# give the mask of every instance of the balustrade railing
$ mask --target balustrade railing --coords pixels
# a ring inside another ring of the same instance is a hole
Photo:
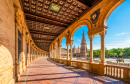
[[[51,60],[61,63],[66,65],[70,64],[69,65],[74,67],[77,68],[87,70],[87,71],[101,75],[105,75],[110,77],[122,80],[128,82],[130,82],[130,67],[116,65],[112,65],[108,64],[104,65],[97,63],[91,63],[80,61],[75,61],[71,60],[73,61],[62,59],[57,59],[51,58]]]

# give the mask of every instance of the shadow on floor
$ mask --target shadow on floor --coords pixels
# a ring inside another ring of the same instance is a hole
[[[109,77],[96,75],[97,74],[89,73],[88,71],[80,69],[76,69],[76,68],[70,66],[66,66],[63,64],[57,63],[53,61],[48,58],[47,61],[50,61],[48,62],[52,63],[56,65],[46,65],[48,64],[44,65],[33,66],[29,67],[33,69],[39,68],[42,68],[53,67],[51,68],[55,67],[53,68],[57,67],[55,66],[62,67],[67,70],[69,70],[72,72],[67,72],[67,75],[68,74],[72,74],[75,73],[79,75],[75,76],[63,77],[45,78],[47,77],[43,78],[38,78],[27,80],[26,82],[38,81],[51,80],[66,79],[72,78],[76,78],[78,81],[78,78],[85,78],[92,79],[93,80],[93,84],[97,84],[96,81],[98,81],[104,84],[128,84],[130,83],[126,83],[122,81],[114,79]],[[31,77],[34,78],[31,76],[35,76],[48,75],[55,75],[62,74],[66,74],[66,73],[52,73],[50,74],[39,74],[27,75],[29,76],[27,77]],[[21,77],[23,77],[28,76],[26,75],[21,75]],[[20,82],[24,82],[26,80],[20,80],[22,81],[18,81]],[[78,83],[79,84],[87,84],[85,83]],[[73,84],[77,84],[77,83],[73,83]]]

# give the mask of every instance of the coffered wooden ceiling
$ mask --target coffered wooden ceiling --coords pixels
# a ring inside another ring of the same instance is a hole
[[[49,51],[49,46],[54,39],[60,34],[68,27],[81,17],[84,14],[89,10],[96,4],[100,2],[102,0],[21,0],[21,4],[24,12],[25,14],[26,22],[29,29],[32,37],[37,46],[42,49],[46,51]]]

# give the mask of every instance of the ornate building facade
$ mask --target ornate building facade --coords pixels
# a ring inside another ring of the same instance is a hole
[[[85,37],[84,31],[83,31],[81,43],[81,48],[77,47],[79,48],[75,48],[75,45],[74,47],[72,53],[73,51],[73,56],[80,57],[87,57],[88,56],[87,49],[87,45]]]

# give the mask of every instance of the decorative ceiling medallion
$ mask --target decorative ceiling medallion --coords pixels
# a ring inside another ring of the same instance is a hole
[[[54,0],[54,2],[58,2],[58,0]]]
[[[70,5],[68,4],[63,5],[66,7],[67,7]]]
[[[46,15],[46,13],[43,13],[43,15]]]
[[[77,11],[78,9],[79,8],[75,8],[74,11]]]
[[[52,14],[51,10],[50,12],[49,10],[49,14]]]
[[[63,5],[63,1],[60,1],[60,5]]]
[[[44,38],[47,36],[42,36]]]
[[[65,13],[64,16],[65,14],[65,16],[69,14]]]
[[[60,13],[58,16],[61,17]]]
[[[73,1],[73,5],[76,5],[78,3],[74,2]]]
[[[36,8],[36,6],[34,5],[32,5],[32,8]]]
[[[79,7],[81,7],[80,3],[78,6]]]
[[[42,6],[42,3],[39,3],[39,6]]]
[[[74,14],[78,16],[79,14],[78,13]]]
[[[38,9],[38,10],[42,10],[39,6]]]
[[[29,10],[29,8],[27,7],[24,8],[27,10]]]
[[[44,27],[45,30],[50,30],[50,28],[48,27]]]
[[[72,1],[73,0],[68,0],[68,3],[71,3]]]
[[[45,4],[45,8],[48,9],[49,7],[50,6],[46,6]]]
[[[81,10],[77,11],[81,13],[83,11]]]
[[[72,15],[69,15],[70,18]]]
[[[32,0],[32,4],[37,4],[35,3],[37,2]]]
[[[71,6],[70,5],[70,9],[73,9],[75,7]]]
[[[38,11],[39,15],[41,12],[42,11]]]
[[[49,16],[52,16],[48,14],[47,16],[51,17]]]
[[[67,9],[63,8],[61,9],[64,11]]]
[[[60,12],[60,14],[63,14],[63,12]]]
[[[56,18],[59,19],[59,17]]]
[[[48,1],[46,1],[46,4],[49,5],[51,3]]]
[[[25,3],[25,6],[29,6],[29,3]]]
[[[48,11],[44,9],[44,12],[46,12]]]
[[[34,11],[36,10],[32,9],[33,12],[36,12]]]
[[[72,11],[71,14],[72,14],[76,13]]]
[[[65,11],[68,13],[71,11],[69,10]]]
[[[52,11],[59,12],[59,11],[61,7],[57,5],[53,4],[52,3],[51,9]]]
[[[38,0],[41,2],[43,2],[43,0]]]
[[[58,15],[56,14],[58,13],[54,13],[54,16]]]
[[[86,9],[85,5],[84,7],[83,5],[82,9]]]
[[[100,13],[100,9],[99,9],[95,11],[90,15],[90,18],[93,24],[95,24],[98,20]]]

